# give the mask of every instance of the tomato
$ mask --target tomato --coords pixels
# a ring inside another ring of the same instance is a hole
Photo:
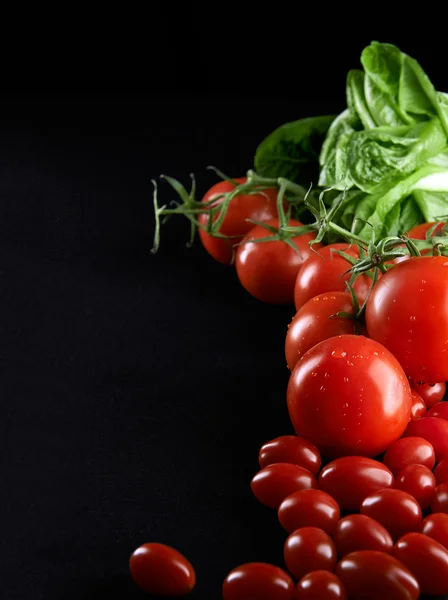
[[[236,270],[241,284],[251,295],[264,302],[278,304],[293,304],[295,279],[302,265],[306,259],[313,252],[308,243],[317,236],[312,232],[291,238],[297,247],[298,251],[282,240],[257,243],[252,240],[273,236],[264,227],[257,225],[250,230],[242,243],[238,248],[236,254]],[[279,219],[271,219],[266,225],[279,228]],[[290,219],[289,226],[300,227],[301,223]],[[320,244],[315,244],[318,249]]]
[[[420,419],[412,422],[408,426],[404,434],[405,437],[421,437],[430,442],[434,449],[436,462],[440,461],[444,458],[448,458],[448,421],[434,417],[424,417]]]
[[[285,498],[296,491],[317,487],[317,483],[314,475],[307,470],[300,466],[287,463],[276,463],[265,467],[258,472],[252,480],[251,485],[252,490],[256,498],[266,506],[277,509]]]
[[[411,259],[400,263],[387,271],[374,287],[366,305],[366,322],[369,336],[386,346],[398,359],[407,375],[415,382],[431,383],[448,380],[448,313],[446,309],[448,302],[448,259],[442,256],[425,256]]]
[[[212,236],[202,229],[199,229],[199,234],[202,244],[210,255],[218,261],[225,264],[230,264],[233,259],[233,245],[239,243],[248,232],[253,228],[253,224],[247,220],[264,222],[277,217],[277,190],[269,187],[258,194],[244,194],[234,197],[231,201],[224,219],[218,231],[227,236],[238,236],[228,240]],[[219,196],[233,191],[235,186],[232,182],[225,180],[219,182],[210,188],[202,199],[203,203],[211,202],[211,206],[219,206],[225,198]],[[203,227],[207,227],[209,216],[206,212],[199,215],[198,221]],[[247,182],[247,177],[234,179],[239,184]],[[217,213],[213,220],[219,218]]]
[[[440,461],[435,470],[434,473],[436,480],[436,482],[438,485],[442,483],[448,483],[448,458],[447,458]]]
[[[432,471],[423,465],[413,464],[408,464],[398,474],[395,480],[395,488],[406,492],[415,498],[420,505],[422,509],[427,508],[430,504],[434,494],[436,486],[436,481]]]
[[[341,580],[346,590],[349,600],[417,600],[420,592],[418,582],[408,568],[398,560],[389,554],[371,550],[364,550],[351,553],[344,557],[338,564],[335,572]]]
[[[383,462],[391,471],[395,475],[407,465],[418,464],[422,465],[432,470],[435,464],[435,454],[432,445],[426,440],[420,437],[408,437],[399,439],[390,446],[383,457]]]
[[[430,417],[436,417],[441,419],[448,420],[448,402],[443,401],[445,402],[439,402],[434,404],[428,411],[427,416]]]
[[[265,563],[246,563],[232,570],[227,576],[223,584],[223,600],[247,600],[250,598],[253,600],[293,600],[295,596],[294,582],[290,576],[283,570],[273,565]]]
[[[298,582],[296,590],[296,600],[347,600],[347,596],[344,589],[341,581],[335,574],[328,571],[320,570],[311,572],[306,575]]]
[[[298,465],[306,469],[315,475],[321,467],[321,458],[320,453],[316,446],[310,442],[297,436],[291,435],[285,435],[270,441],[263,445],[259,453],[259,463],[262,468],[271,464],[278,463],[290,463]]]
[[[448,550],[448,514],[444,513],[435,513],[428,516],[423,520],[420,532],[434,539],[443,545]]]
[[[314,527],[303,527],[290,534],[285,543],[284,550],[284,557],[285,563],[288,569],[298,580],[311,571],[320,570],[325,570],[332,571],[336,565],[337,559],[337,555],[336,548],[330,536],[321,529]]]
[[[422,519],[422,511],[417,500],[408,493],[397,489],[382,489],[371,494],[364,499],[360,508],[361,513],[371,517],[383,525],[391,535],[395,541],[407,532],[414,531],[420,526]]]
[[[408,233],[408,237],[419,240],[425,240],[427,232],[437,223],[435,222],[431,222],[429,223],[425,223],[418,225],[411,229]],[[441,231],[445,223],[446,222],[441,221],[434,230],[431,236],[432,237],[437,235],[441,235]]]
[[[393,555],[407,567],[413,574],[419,583],[420,589],[423,594],[436,595],[448,594],[448,550],[437,541],[427,536],[420,533],[414,532],[403,536],[395,545],[393,551]]]
[[[299,359],[311,348],[321,341],[334,336],[344,334],[356,334],[356,322],[346,317],[334,317],[336,313],[343,312],[353,314],[353,304],[350,294],[346,292],[327,292],[308,300],[299,310],[288,327],[285,343],[285,354],[288,368],[292,370]]]
[[[184,556],[172,547],[157,543],[146,543],[136,549],[130,558],[129,564],[131,576],[138,586],[146,592],[152,594],[177,596],[187,594],[194,588],[196,580],[195,572],[192,566]]]
[[[297,434],[313,442],[325,456],[332,458],[347,455],[377,456],[402,435],[410,419],[411,403],[411,393],[408,381],[398,362],[389,351],[376,342],[363,336],[343,335],[324,340],[312,348],[299,360],[290,377],[287,394],[289,415]]]
[[[411,389],[412,404],[411,409],[411,421],[416,420],[426,415],[427,412],[427,408],[423,400],[418,393]]]
[[[375,550],[388,553],[392,551],[393,541],[388,531],[377,521],[363,514],[355,514],[344,517],[340,520],[333,535],[333,539],[337,549],[338,555],[342,557],[352,552],[362,550]]]
[[[420,384],[415,384],[415,389],[421,397],[425,404],[428,409],[434,405],[442,400],[446,392],[446,386],[445,382],[439,382],[430,384],[426,383]]]
[[[323,530],[331,536],[340,518],[340,510],[336,501],[328,494],[320,490],[314,489],[306,489],[294,493],[289,496],[281,503],[278,513],[279,520],[284,529],[290,533],[299,528],[308,526],[317,527]]]
[[[323,468],[318,479],[319,488],[333,497],[338,503],[341,509],[358,511],[363,500],[371,493],[392,486],[394,481],[393,475],[385,465],[372,459],[360,456],[349,456],[334,460]]]
[[[448,513],[448,483],[442,483],[436,487],[430,506],[433,513]]]

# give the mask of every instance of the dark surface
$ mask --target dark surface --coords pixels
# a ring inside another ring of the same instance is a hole
[[[215,180],[203,167],[212,163],[233,176],[249,169],[255,147],[277,124],[300,117],[340,111],[344,104],[344,80],[348,68],[358,66],[359,52],[376,35],[364,32],[343,45],[338,35],[322,40],[322,53],[282,62],[275,77],[267,61],[264,79],[237,88],[245,73],[262,74],[263,60],[252,60],[252,49],[243,50],[238,80],[224,85],[219,96],[211,95],[226,59],[218,47],[207,60],[199,49],[206,71],[196,70],[191,83],[197,93],[187,95],[186,59],[173,63],[174,74],[180,73],[183,88],[170,96],[155,96],[169,79],[165,68],[151,95],[126,95],[126,84],[113,94],[3,96],[1,104],[0,171],[0,279],[1,392],[0,451],[2,491],[0,495],[1,597],[10,600],[144,598],[129,579],[127,564],[130,553],[143,542],[158,541],[174,545],[194,563],[199,581],[191,599],[219,598],[222,580],[231,568],[247,560],[281,563],[284,535],[274,512],[259,505],[251,495],[249,481],[257,469],[257,450],[264,441],[291,431],[284,400],[288,375],[283,354],[284,336],[293,308],[266,306],[249,297],[239,285],[233,269],[215,263],[197,244],[187,251],[187,226],[173,221],[163,229],[161,252],[152,257],[152,207],[150,178],[165,172],[187,182],[190,171],[196,172],[202,193]],[[417,56],[438,87],[448,88],[445,73],[433,65],[445,42],[422,43],[402,34],[385,37]],[[297,92],[281,81],[287,72],[301,83]],[[159,193],[165,202],[175,197],[163,184]]]

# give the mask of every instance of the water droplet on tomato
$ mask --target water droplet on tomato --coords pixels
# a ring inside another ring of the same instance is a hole
[[[345,357],[347,353],[341,348],[335,348],[331,353],[331,355],[335,358],[343,358]]]
[[[325,387],[323,386],[321,386],[320,389],[321,392],[325,391]]]
[[[352,362],[348,360],[347,361],[347,365],[351,367],[352,367],[354,366]]]
[[[410,316],[410,321],[416,321],[416,316]]]
[[[327,372],[324,373],[324,378],[327,379],[330,377],[330,374]]]
[[[311,375],[312,377],[316,377],[317,376],[317,372],[312,372]]]
[[[349,378],[348,377],[344,377],[344,382],[347,383],[349,382]]]
[[[378,356],[379,355],[378,352],[374,351],[372,354],[375,356]]]

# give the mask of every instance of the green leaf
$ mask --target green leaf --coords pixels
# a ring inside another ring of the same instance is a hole
[[[366,129],[374,128],[376,124],[369,110],[364,93],[364,81],[365,75],[363,71],[359,70],[352,70],[348,72],[347,81],[347,101],[348,107],[351,113],[355,112],[361,122]]]
[[[282,125],[273,132],[258,146],[255,156],[255,168],[258,173],[266,177],[283,177],[298,183],[302,183],[307,186],[316,182],[319,174],[319,155],[326,133],[336,116],[320,116],[322,117],[307,118]]]
[[[361,62],[364,68],[365,72],[377,87],[385,93],[398,100],[398,96],[401,72],[402,64],[402,57],[403,53],[394,45],[385,43],[381,43],[374,41],[367,47],[363,51],[361,55]]]
[[[442,192],[438,192],[414,189],[413,195],[423,217],[423,218],[420,222],[432,222],[448,214],[448,191]]]
[[[417,225],[425,221],[418,203],[417,203],[413,194],[412,194],[402,201],[400,205],[400,215],[398,233],[400,235],[408,231]]]
[[[409,119],[405,118],[401,113],[395,98],[375,84],[374,80],[370,76],[366,75],[364,82],[364,92],[367,105],[370,112],[377,126],[388,126],[395,127],[409,124]]]

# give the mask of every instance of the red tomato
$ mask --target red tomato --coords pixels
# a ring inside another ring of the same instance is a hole
[[[409,229],[408,236],[411,238],[419,240],[426,240],[426,234],[437,222],[431,222],[429,223],[424,223],[416,226],[410,230]],[[435,229],[431,236],[431,237],[435,236],[440,235],[445,222],[440,222]]]
[[[412,402],[411,413],[411,421],[416,420],[426,415],[427,411],[427,408],[423,400],[418,393],[411,389]]]
[[[340,520],[333,535],[333,539],[337,549],[338,555],[342,557],[352,552],[362,550],[375,550],[390,553],[393,547],[393,541],[388,531],[380,523],[365,515],[361,514],[354,514],[345,517]]]
[[[444,513],[435,513],[428,516],[423,520],[420,532],[434,539],[443,545],[448,550],[448,514]]]
[[[434,405],[442,400],[446,392],[446,385],[444,381],[439,383],[434,383],[430,384],[426,383],[420,384],[415,384],[415,388],[417,392],[421,397],[425,404],[428,409]]]
[[[398,359],[407,375],[415,382],[431,383],[448,380],[448,314],[445,309],[448,304],[448,259],[443,256],[424,256],[401,262],[387,271],[374,287],[366,305],[366,320],[369,336],[386,346]]]
[[[177,596],[187,594],[194,588],[196,580],[195,571],[187,559],[174,548],[158,543],[147,543],[136,549],[130,558],[129,564],[131,576],[138,586],[146,592],[155,595],[168,595]]]
[[[282,503],[279,508],[278,515],[281,525],[290,533],[299,528],[309,526],[320,528],[330,535],[332,534],[340,518],[340,510],[336,501],[328,494],[320,490],[314,489],[306,489],[294,493],[287,497]]]
[[[434,449],[436,462],[440,461],[444,458],[448,458],[448,421],[435,417],[425,417],[415,421],[411,422],[408,426],[404,434],[405,437],[421,437],[430,442]]]
[[[252,480],[251,485],[252,490],[256,498],[266,506],[277,509],[285,498],[296,491],[317,487],[317,483],[314,475],[307,470],[300,466],[287,463],[276,463],[265,467],[258,472]]]
[[[448,550],[438,542],[427,536],[420,533],[408,533],[399,540],[394,547],[393,551],[393,555],[407,567],[413,574],[419,583],[420,589],[423,594],[436,595],[448,594]]]
[[[342,242],[325,246],[309,257],[300,272],[295,283],[294,294],[295,305],[298,310],[309,300],[316,296],[327,292],[342,291],[347,291],[346,282],[351,278],[347,272],[351,267],[350,262],[335,252],[341,251],[355,258],[359,257],[359,247]],[[360,303],[364,302],[368,295],[373,281],[366,273],[355,278],[354,289]]]
[[[304,576],[297,585],[296,592],[296,600],[347,600],[347,596],[340,580],[336,575],[328,571],[320,570],[311,572]]]
[[[390,446],[383,457],[383,462],[391,471],[395,475],[407,465],[420,464],[432,470],[435,464],[435,454],[432,445],[426,440],[420,437],[409,437],[399,439]]]
[[[350,294],[346,292],[327,292],[308,300],[299,310],[288,327],[285,343],[285,353],[288,367],[291,371],[299,359],[311,348],[321,341],[333,336],[344,334],[356,334],[355,322],[349,318],[341,317],[330,318],[340,312],[353,313],[353,304]]]
[[[389,554],[371,550],[352,552],[344,557],[338,564],[335,572],[341,580],[346,590],[349,600],[417,600],[420,592],[418,582],[411,572],[398,560]]]
[[[383,525],[391,535],[394,540],[396,540],[406,533],[417,530],[420,525],[422,520],[422,511],[416,499],[412,497],[409,493],[396,489],[382,489],[367,496],[363,501],[360,508],[361,513],[371,517]]]
[[[335,546],[329,535],[319,528],[313,527],[304,527],[295,531],[287,538],[284,548],[284,557],[285,563],[289,571],[299,580],[308,573],[317,570],[325,570],[332,571],[336,565],[337,559],[337,554]]]
[[[325,466],[320,473],[318,481],[319,488],[331,495],[338,503],[341,509],[347,511],[351,510],[358,511],[362,501],[371,493],[392,486],[394,481],[393,475],[385,465],[372,459],[360,456],[349,456],[334,460]]]
[[[448,402],[438,402],[433,405],[428,411],[427,416],[430,417],[436,417],[441,419],[448,420]]]
[[[448,483],[442,483],[436,487],[435,492],[430,505],[431,509],[433,513],[448,513]]]
[[[321,458],[320,453],[316,446],[310,442],[304,439],[294,435],[285,435],[270,441],[263,445],[259,453],[259,463],[262,468],[271,464],[278,463],[290,463],[298,465],[306,469],[315,475],[321,467]]]
[[[324,340],[312,348],[300,359],[290,377],[287,394],[288,410],[296,433],[313,442],[325,456],[332,457],[349,455],[377,456],[402,435],[410,419],[411,403],[411,393],[408,381],[398,362],[387,349],[376,342],[363,336],[343,335]]]
[[[434,473],[436,480],[437,485],[444,483],[448,483],[448,458],[447,458],[440,461],[435,470]]]
[[[307,233],[291,238],[296,245],[299,252],[282,240],[258,243],[252,240],[273,236],[264,227],[257,225],[250,230],[242,243],[238,248],[236,254],[236,270],[241,284],[251,295],[264,302],[278,304],[292,304],[294,299],[294,286],[297,275],[303,263],[313,251],[309,246],[309,242],[316,237],[314,232]],[[276,228],[280,227],[278,219],[272,219],[266,223]],[[289,226],[300,227],[301,223],[290,219]],[[315,244],[318,249],[320,244]]]
[[[430,504],[434,494],[436,486],[436,481],[432,471],[423,465],[415,464],[408,464],[398,474],[395,481],[395,488],[406,492],[415,498],[420,505],[422,509],[427,508]]]
[[[230,203],[225,217],[219,231],[226,236],[239,236],[228,240],[213,237],[204,230],[199,229],[199,234],[202,244],[212,257],[223,264],[231,264],[233,257],[233,245],[239,243],[248,232],[253,228],[253,224],[247,220],[264,222],[277,217],[277,189],[272,188],[261,191],[257,194],[246,194],[236,196]],[[229,181],[224,180],[219,182],[210,188],[202,199],[203,203],[212,202],[211,206],[219,206],[225,199],[221,195],[233,191],[235,186]],[[209,215],[205,213],[199,216],[198,221],[204,227],[208,227]],[[246,183],[247,177],[235,178],[236,183]],[[217,213],[213,220],[219,218]]]
[[[227,576],[223,585],[223,600],[247,600],[251,598],[254,600],[293,600],[295,596],[294,583],[290,576],[280,568],[270,564],[262,563],[246,563],[232,570]]]

